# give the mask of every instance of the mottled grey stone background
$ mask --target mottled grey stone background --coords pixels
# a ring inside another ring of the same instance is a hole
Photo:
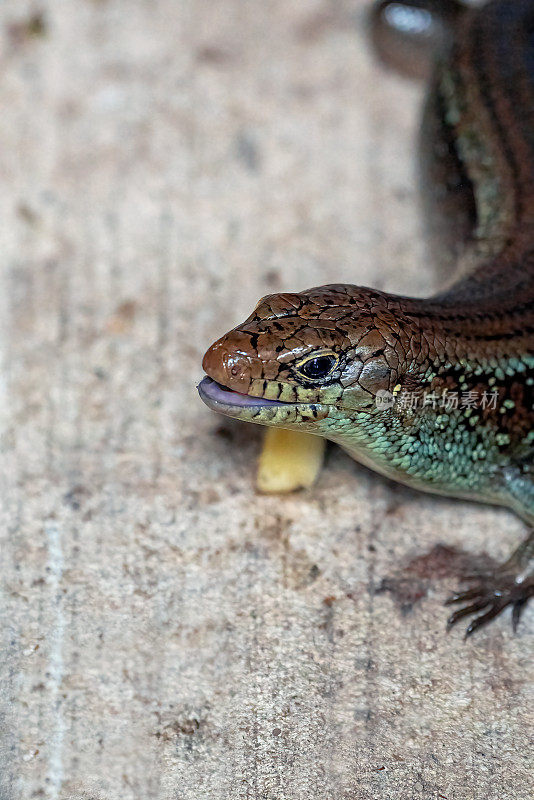
[[[9,0],[0,6],[0,195],[2,395],[2,600],[0,797],[4,800],[310,800],[531,800],[533,608],[514,638],[506,615],[465,645],[459,629],[446,636],[444,602],[469,554],[482,550],[502,559],[523,534],[522,523],[504,511],[426,497],[389,484],[333,449],[315,490],[281,498],[257,496],[253,478],[261,431],[214,416],[196,397],[201,355],[214,338],[247,315],[261,294],[334,281],[358,282],[396,291],[427,292],[435,280],[420,243],[412,157],[421,90],[373,64],[365,39],[365,4],[357,0]]]

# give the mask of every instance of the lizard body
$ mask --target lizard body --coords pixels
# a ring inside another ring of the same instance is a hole
[[[262,299],[247,320],[213,344],[202,362],[208,377],[199,386],[201,397],[211,408],[238,419],[315,433],[339,444],[357,460],[391,478],[421,490],[506,506],[534,526],[534,0],[491,0],[479,10],[462,13],[454,41],[435,72],[425,110],[424,151],[429,194],[449,210],[456,194],[459,217],[449,214],[457,233],[458,277],[433,298],[416,299],[351,285],[328,285],[299,292],[270,295]],[[481,576],[475,586],[451,599],[468,603],[449,618],[452,623],[469,613],[482,612],[469,626],[468,634],[512,604],[515,624],[526,601],[534,593],[533,534],[495,574]]]

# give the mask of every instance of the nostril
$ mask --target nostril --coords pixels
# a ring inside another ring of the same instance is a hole
[[[231,350],[227,350],[224,354],[223,361],[226,374],[231,378],[238,380],[242,380],[245,370],[245,366],[243,356],[241,353],[233,352]]]

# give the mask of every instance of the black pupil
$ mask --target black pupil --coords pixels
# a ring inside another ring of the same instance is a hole
[[[311,379],[319,379],[328,375],[332,368],[335,362],[335,358],[332,356],[319,356],[308,361],[301,367],[301,372],[307,377]]]

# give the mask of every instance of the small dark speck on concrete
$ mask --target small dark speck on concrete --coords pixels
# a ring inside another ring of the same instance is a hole
[[[234,437],[233,431],[232,431],[223,425],[218,425],[214,430],[214,434],[222,439],[228,441],[232,441]]]
[[[40,37],[45,35],[47,31],[46,21],[42,11],[38,11],[31,15],[26,24],[26,30],[29,36],[36,37]]]
[[[257,172],[259,168],[261,159],[257,143],[252,135],[245,131],[241,131],[236,138],[235,143],[235,148],[237,157],[250,172]]]
[[[155,733],[156,739],[161,739],[165,741],[169,741],[179,736],[183,736],[190,737],[199,731],[204,721],[194,718],[174,721]]]
[[[42,38],[46,36],[47,30],[46,18],[41,10],[37,10],[24,20],[13,22],[7,26],[7,31],[12,44],[19,45],[31,39]]]
[[[409,190],[405,187],[395,187],[393,190],[393,195],[397,200],[402,201],[406,200],[409,196]]]
[[[281,279],[279,271],[272,269],[264,272],[264,280],[267,285],[272,288],[276,288],[281,284]]]
[[[76,485],[65,494],[63,498],[64,503],[73,510],[79,510],[84,499],[88,497],[90,493],[87,488],[81,485]]]
[[[274,737],[278,737],[280,735],[281,731],[281,729],[279,728],[275,728],[274,730],[273,728],[272,734]]]
[[[33,210],[32,210],[30,206],[25,203],[20,203],[17,208],[17,213],[20,219],[24,221],[28,225],[31,227],[35,227],[39,220],[38,214]]]
[[[199,730],[201,722],[197,719],[193,718],[191,719],[187,719],[176,723],[172,725],[172,729],[177,733],[185,735],[192,735]]]
[[[196,52],[196,58],[199,63],[214,66],[225,66],[233,60],[232,54],[229,50],[217,45],[206,44],[198,48]]]
[[[335,596],[328,596],[323,599],[324,606],[325,605],[328,607],[332,607],[336,599]]]

